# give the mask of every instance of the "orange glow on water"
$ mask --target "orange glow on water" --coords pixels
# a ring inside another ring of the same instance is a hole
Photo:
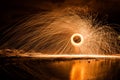
[[[70,80],[84,80],[84,74],[85,68],[84,63],[82,64],[74,64],[70,75],[71,75],[70,78]]]
[[[75,62],[72,66],[72,68],[70,74],[70,80],[108,80],[110,79],[105,79],[103,78],[107,76],[108,77],[109,77],[109,73],[106,73],[110,71],[108,70],[111,70],[113,66],[111,65],[115,63],[114,59],[110,58],[112,59],[110,59],[106,60],[108,59],[104,59],[94,60],[96,59],[83,60],[75,61]]]

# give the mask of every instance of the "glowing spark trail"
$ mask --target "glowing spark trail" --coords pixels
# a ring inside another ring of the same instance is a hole
[[[92,15],[87,15],[87,13],[86,13],[78,8],[79,9],[65,8],[67,9],[60,10],[56,10],[51,12],[47,12],[42,14],[38,14],[34,15],[27,20],[20,24],[5,31],[5,36],[0,40],[4,40],[2,42],[5,40],[6,42],[1,45],[0,48],[1,49],[5,49],[5,48],[22,50],[30,52],[29,51],[39,52],[45,54],[68,54],[72,53],[77,54],[94,54],[92,53],[101,54],[115,54],[120,53],[120,41],[118,38],[119,34],[111,27],[106,25],[97,24],[94,19],[91,18]],[[84,16],[81,15],[84,14]]]

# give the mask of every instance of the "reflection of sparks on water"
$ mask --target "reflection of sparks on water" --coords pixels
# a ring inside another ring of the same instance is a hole
[[[84,63],[80,64],[81,63],[76,64],[78,63],[75,63],[72,68],[70,76],[70,80],[85,80],[84,77],[85,77],[85,73],[83,72],[85,72],[85,68],[86,68]]]
[[[75,61],[75,63],[73,64],[70,76],[70,80],[106,80],[109,79],[107,80],[112,79],[108,76],[107,76],[108,72],[111,68],[111,63],[114,63],[114,59],[112,62],[112,60],[108,60],[107,62],[107,60],[105,61],[101,59],[101,60],[98,61],[94,60],[89,60],[89,63],[87,60]],[[104,79],[104,77],[108,77],[106,78],[108,79]]]
[[[76,61],[75,64],[73,64],[70,76],[70,80],[87,80],[91,79],[89,80],[93,79],[91,80],[95,79],[96,80],[95,78],[97,75],[98,72],[99,74],[100,70],[98,70],[102,68],[101,67],[100,65],[99,67],[100,63],[93,61],[90,62],[92,63],[88,63],[88,62],[83,60],[83,61],[80,62]],[[96,64],[97,63],[99,64]]]

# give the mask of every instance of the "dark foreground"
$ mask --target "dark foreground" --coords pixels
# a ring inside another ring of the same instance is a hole
[[[1,57],[0,60],[0,80],[2,79],[3,80],[120,80],[120,60],[118,59],[79,59],[81,60],[75,59],[77,60],[71,59],[48,59],[32,58],[28,57],[30,58],[11,57]]]

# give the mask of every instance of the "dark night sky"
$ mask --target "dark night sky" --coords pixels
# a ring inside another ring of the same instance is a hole
[[[98,12],[104,13],[104,15],[108,15],[109,21],[113,23],[120,23],[119,19],[120,9],[120,1],[118,0],[5,0],[0,2],[0,12],[1,10],[0,15],[1,13],[0,17],[1,17],[0,19],[1,25],[5,25],[12,22],[21,17],[26,16],[37,13],[42,11],[55,9],[60,8],[68,7],[69,6],[73,6],[86,7],[86,6],[93,10],[94,10]]]
[[[78,7],[84,8],[88,7],[91,10],[99,13],[100,15],[101,13],[100,19],[102,16],[102,18],[106,17],[105,18],[108,23],[115,24],[120,24],[120,19],[119,21],[120,14],[119,16],[120,12],[120,1],[118,0],[3,0],[3,1],[1,0],[0,3],[0,26],[1,24],[0,29],[0,34],[1,36],[3,31],[4,33],[4,29],[5,31],[8,27],[12,27],[7,25],[10,25],[18,22],[18,20],[23,19],[23,18],[33,14],[39,13],[43,11],[50,11],[54,9],[69,7],[77,6]]]

